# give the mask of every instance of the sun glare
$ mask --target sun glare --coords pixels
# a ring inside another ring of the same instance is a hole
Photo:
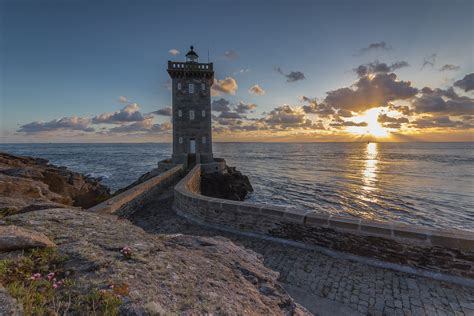
[[[374,108],[367,111],[363,114],[354,118],[354,122],[360,123],[361,122],[365,122],[369,125],[365,126],[355,127],[349,127],[347,130],[352,133],[359,134],[365,134],[377,137],[385,137],[389,136],[389,131],[382,126],[377,120],[381,110],[380,108]]]

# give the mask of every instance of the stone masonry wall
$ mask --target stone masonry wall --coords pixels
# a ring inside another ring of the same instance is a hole
[[[124,217],[130,216],[137,207],[145,201],[158,195],[162,191],[181,177],[183,170],[182,165],[177,165],[177,166],[133,187],[132,188],[117,195],[89,209],[89,211],[102,213],[115,214]]]
[[[415,268],[420,270],[470,278],[474,278],[474,234],[466,231],[442,229],[434,229],[415,226],[365,220],[348,216],[332,216],[293,208],[233,201],[207,197],[200,195],[200,164],[175,186],[175,208],[186,215],[215,226],[236,231],[254,233],[303,243],[307,245],[317,246],[392,263]]]

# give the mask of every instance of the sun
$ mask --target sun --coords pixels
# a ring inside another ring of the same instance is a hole
[[[381,108],[375,108],[368,110],[361,115],[354,117],[353,121],[358,123],[365,122],[367,123],[367,126],[349,127],[347,129],[349,132],[357,134],[363,134],[370,135],[376,137],[385,137],[389,136],[389,131],[381,125],[378,121],[378,117],[381,112]]]

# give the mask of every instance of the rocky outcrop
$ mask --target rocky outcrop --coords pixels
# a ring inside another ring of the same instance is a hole
[[[244,175],[234,167],[227,167],[223,173],[214,172],[216,173],[205,173],[201,175],[201,194],[212,197],[232,200],[243,201],[249,192],[253,192],[253,188],[248,177]]]
[[[6,226],[0,226],[0,252],[19,250],[25,249],[36,248],[52,247],[56,246],[48,237],[41,233],[12,225]]]
[[[101,201],[110,197],[110,192],[108,188],[102,185],[98,179],[82,175],[68,170],[64,167],[59,167],[49,164],[48,160],[28,157],[20,157],[5,153],[0,153],[0,217],[11,214],[31,211],[40,209],[55,208],[69,206],[75,206],[87,208],[96,204]]]
[[[253,252],[238,246],[223,237],[197,237],[186,235],[157,235],[149,234],[126,220],[120,219],[112,215],[103,215],[72,209],[50,209],[9,216],[4,220],[8,223],[29,229],[33,228],[54,240],[60,253],[67,256],[66,269],[72,273],[69,277],[73,279],[76,287],[85,293],[93,287],[109,289],[111,284],[120,284],[122,289],[127,289],[122,295],[121,313],[129,315],[156,314],[209,314],[302,315],[309,313],[297,304],[292,299],[277,282],[278,273],[265,267],[260,256]],[[123,247],[128,247],[126,254]]]

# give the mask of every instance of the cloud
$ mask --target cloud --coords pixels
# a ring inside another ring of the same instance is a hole
[[[404,67],[408,67],[410,65],[405,61],[400,61],[390,64],[392,65],[387,65],[386,63],[382,63],[377,60],[376,61],[369,63],[361,65],[354,69],[354,73],[355,71],[359,77],[363,77],[369,75],[367,74],[386,73],[393,72],[393,71]]]
[[[408,119],[404,117],[394,118],[396,117],[391,117],[386,114],[380,114],[377,119],[378,122],[382,124],[383,127],[390,128],[394,128],[398,129],[400,128],[402,124],[409,123]]]
[[[212,109],[212,111],[221,112],[231,111],[230,110],[230,106],[229,108],[230,103],[229,101],[223,98],[218,99],[220,100],[213,100],[211,105]]]
[[[359,122],[347,121],[343,121],[341,122],[331,123],[330,126],[333,127],[339,128],[344,127],[364,127],[368,126],[368,123],[366,122]]]
[[[432,113],[456,116],[463,115],[470,115],[474,114],[474,99],[466,96],[459,96],[452,87],[445,90],[443,89],[433,89],[426,87],[421,90],[421,95],[412,100],[412,105],[416,113]]]
[[[248,92],[252,94],[258,95],[260,96],[265,94],[266,93],[264,89],[262,88],[257,84],[256,84],[249,88]]]
[[[172,108],[169,106],[164,108],[162,108],[156,111],[150,113],[153,114],[165,116],[171,116],[172,112]]]
[[[233,50],[229,50],[224,52],[224,57],[229,60],[233,60],[238,58],[238,54]]]
[[[448,116],[435,116],[433,117],[424,117],[416,120],[412,122],[410,126],[414,128],[422,129],[427,128],[446,128],[465,129],[469,129],[474,128],[474,125],[468,122],[464,121],[453,120]]]
[[[464,78],[459,80],[454,83],[454,87],[455,86],[465,91],[466,92],[474,90],[474,73],[473,73],[466,75]]]
[[[120,103],[128,103],[130,102],[128,98],[125,96],[120,96],[118,100]]]
[[[287,82],[295,82],[297,81],[306,79],[304,73],[303,73],[299,71],[291,71],[290,73],[286,74],[282,71],[280,67],[278,67],[274,69],[276,71],[287,78]]]
[[[261,121],[269,125],[270,128],[277,129],[293,129],[297,128],[310,129],[324,129],[324,125],[323,127],[322,124],[314,124],[313,121],[307,118],[304,111],[300,108],[294,108],[288,105],[283,105],[276,108],[269,112],[265,118],[261,119]]]
[[[153,118],[149,117],[142,121],[126,125],[117,126],[108,130],[108,134],[113,133],[144,133],[153,134],[165,132],[171,130],[171,123],[167,122],[160,124],[153,124]]]
[[[459,70],[460,68],[460,66],[451,64],[446,64],[442,66],[439,70],[440,71],[450,71]]]
[[[335,110],[330,106],[324,103],[318,103],[316,99],[315,98],[311,98],[304,96],[303,96],[299,99],[304,102],[307,102],[307,104],[302,106],[303,111],[308,114],[316,114],[319,116],[324,117],[328,117],[331,115],[335,114]]]
[[[218,118],[229,119],[238,119],[242,118],[241,115],[235,112],[227,111],[223,111],[218,117]]]
[[[346,87],[334,90],[328,92],[323,102],[335,109],[342,109],[350,111],[359,112],[367,110],[374,107],[387,106],[388,102],[396,100],[403,100],[411,98],[417,94],[418,90],[411,86],[411,81],[399,81],[394,73],[379,73],[372,76],[365,76],[360,78],[355,84],[350,87]]]
[[[388,51],[392,49],[393,48],[384,41],[380,41],[380,42],[371,43],[366,47],[362,48],[359,50],[359,54],[363,54],[370,51]]]
[[[239,102],[235,107],[235,111],[238,113],[242,114],[250,112],[255,110],[257,106],[256,104],[250,103],[245,103],[241,101],[239,101]]]
[[[388,105],[388,109],[394,111],[396,111],[404,115],[408,115],[407,116],[412,114],[412,111],[410,107],[405,105],[396,105],[391,103]]]
[[[437,55],[436,53],[435,53],[428,56],[424,57],[423,62],[421,68],[422,69],[423,69],[427,66],[434,67],[436,61]]]
[[[171,49],[167,52],[170,54],[174,56],[178,55],[179,53],[180,55],[180,51],[176,49]]]
[[[136,102],[132,104],[129,104],[120,110],[116,112],[112,113],[103,113],[97,116],[92,119],[93,123],[100,124],[100,123],[117,124],[121,124],[125,122],[130,122],[143,121],[145,118],[139,110],[139,106]]]
[[[243,68],[239,70],[238,71],[233,73],[233,75],[239,75],[244,74],[250,72],[250,69],[248,68]]]
[[[219,96],[221,93],[231,95],[235,95],[236,91],[237,91],[238,87],[237,83],[235,79],[231,77],[227,77],[224,79],[220,80],[214,79],[214,82],[211,88],[211,95],[214,96]]]
[[[73,116],[74,117],[64,117],[60,119],[56,119],[46,122],[35,121],[21,126],[18,130],[18,132],[29,134],[35,134],[45,132],[60,130],[67,130],[89,132],[93,132],[94,130],[90,125],[91,121],[90,119]]]

